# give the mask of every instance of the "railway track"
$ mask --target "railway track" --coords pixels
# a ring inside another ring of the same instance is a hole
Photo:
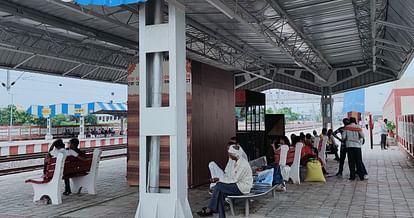
[[[0,157],[0,163],[15,161],[21,161],[35,159],[40,159],[45,157],[46,153],[44,152],[42,153],[29,154],[23,155],[19,155]],[[43,168],[43,164],[34,164],[36,165],[31,165],[29,166],[12,168],[0,170],[0,176],[13,174],[31,171],[41,169]],[[106,151],[112,151],[122,149],[126,149],[127,147],[125,143],[121,145],[104,146],[100,147],[104,153],[105,150]],[[108,160],[117,158],[124,157],[128,154],[123,153],[119,154],[102,155],[100,160]],[[88,148],[84,149],[81,149],[87,152],[92,152],[93,148]]]

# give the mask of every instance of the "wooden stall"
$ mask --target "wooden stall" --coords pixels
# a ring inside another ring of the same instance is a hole
[[[210,177],[210,173],[208,169],[208,163],[214,160],[222,167],[224,167],[227,159],[226,150],[226,144],[230,137],[235,136],[234,111],[234,74],[208,65],[193,61],[187,61],[187,131],[188,139],[187,143],[188,149],[188,176],[189,186],[192,187],[207,183]],[[131,66],[129,70],[128,111],[128,147],[127,180],[129,185],[138,185],[139,173],[139,128],[139,91],[138,66]],[[169,187],[169,151],[168,138],[161,138],[160,187]],[[163,96],[163,104],[167,105],[169,95],[166,92]],[[164,82],[168,85],[168,72],[165,72],[165,77]],[[163,71],[168,71],[165,66]],[[169,90],[164,87],[163,90]]]

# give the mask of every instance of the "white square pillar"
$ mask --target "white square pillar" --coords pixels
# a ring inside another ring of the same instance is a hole
[[[135,217],[148,218],[158,217],[163,218],[170,218],[174,217],[181,218],[193,217],[191,211],[188,200],[187,167],[187,127],[186,104],[186,83],[185,30],[185,10],[184,6],[174,0],[168,0],[168,23],[150,25],[146,25],[146,13],[152,13],[145,10],[146,5],[141,5],[139,11],[139,53],[140,103],[140,133],[139,140],[140,144],[139,171],[140,178],[139,185],[139,204]],[[156,193],[150,192],[148,185],[148,142],[147,137],[153,137],[156,136],[169,136],[170,142],[170,188],[168,193]],[[148,107],[147,105],[149,94],[147,71],[147,53],[169,52],[169,107]]]

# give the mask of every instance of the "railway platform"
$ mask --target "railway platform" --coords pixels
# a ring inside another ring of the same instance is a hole
[[[262,198],[251,203],[251,217],[414,217],[414,161],[401,147],[395,146],[386,151],[382,151],[377,144],[372,150],[365,146],[363,153],[365,164],[369,173],[369,179],[365,181],[348,181],[348,172],[346,168],[343,177],[329,176],[326,183],[309,183],[303,182],[299,185],[287,184],[287,192],[279,193],[274,198]],[[87,194],[63,196],[63,204],[56,206],[32,203],[33,191],[30,185],[24,183],[25,178],[40,174],[40,170],[0,177],[0,192],[2,196],[0,200],[0,217],[133,217],[138,203],[138,188],[128,186],[125,178],[126,174],[126,157],[101,161],[97,184],[97,196],[92,196]],[[209,198],[206,185],[189,190],[189,202],[196,218],[195,212],[207,204]],[[329,155],[327,164],[328,172],[332,174],[336,172],[338,165]],[[241,204],[236,204],[236,215],[243,215],[243,210]]]

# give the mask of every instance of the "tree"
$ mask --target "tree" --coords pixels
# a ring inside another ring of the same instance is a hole
[[[42,117],[33,117],[32,122],[31,120],[31,124],[37,125],[40,126],[46,126],[47,124],[47,119]]]
[[[17,107],[13,105],[10,105],[6,108],[0,109],[0,125],[9,125],[10,123],[10,117],[12,112],[12,118],[13,125],[29,125],[32,123],[33,117],[32,115],[23,110],[21,110],[17,109]],[[11,110],[11,114],[10,112]]]
[[[96,125],[97,123],[97,118],[96,116],[92,114],[87,114],[89,115],[85,116],[84,121],[85,119],[85,124]]]
[[[266,110],[266,114],[274,114],[274,112],[272,108],[267,108]]]
[[[300,114],[293,112],[291,108],[289,107],[285,107],[278,109],[276,112],[276,114],[283,114],[285,115],[285,119],[289,121],[299,120]]]
[[[67,121],[67,117],[64,115],[63,114],[59,114],[52,118],[52,126],[59,126],[65,124],[63,123]]]

